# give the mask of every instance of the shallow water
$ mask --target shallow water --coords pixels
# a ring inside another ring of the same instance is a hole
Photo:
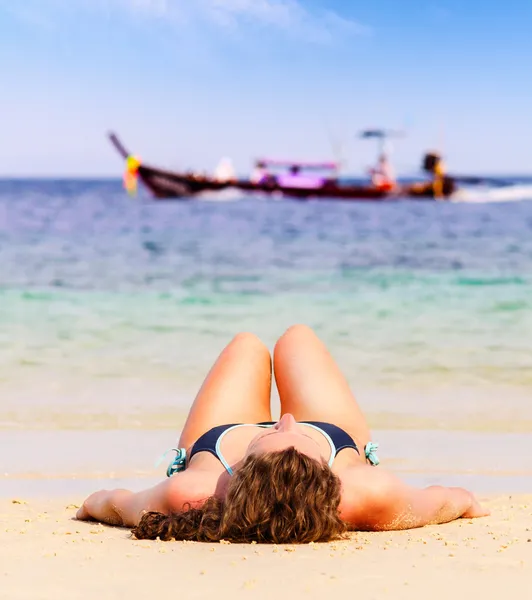
[[[9,428],[65,429],[175,428],[216,355],[235,332],[251,329],[271,345],[289,324],[303,321],[314,327],[338,360],[374,426],[389,429],[457,429],[481,431],[532,432],[532,202],[473,204],[418,203],[376,204],[277,201],[246,198],[230,202],[183,202],[149,203],[125,197],[119,182],[55,181],[0,181],[0,427]]]

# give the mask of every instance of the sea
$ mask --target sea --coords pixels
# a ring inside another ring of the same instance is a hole
[[[408,201],[381,203],[288,200],[224,194],[193,201],[151,201],[145,192],[129,198],[118,180],[48,180],[0,180],[0,439],[0,486],[15,492],[35,493],[42,481],[61,481],[60,489],[83,490],[96,479],[145,480],[156,477],[155,457],[174,444],[188,409],[206,373],[226,343],[239,331],[255,332],[270,348],[289,325],[304,322],[315,329],[339,364],[373,428],[380,434],[381,450],[391,466],[417,482],[458,482],[473,477],[479,490],[532,488],[532,193],[503,198],[479,191],[467,201],[453,203]],[[278,408],[278,395],[273,391],[274,414]]]

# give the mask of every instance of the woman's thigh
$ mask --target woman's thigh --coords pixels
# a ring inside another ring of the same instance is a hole
[[[222,352],[208,374],[193,403],[179,441],[179,446],[188,448],[204,433],[215,426],[232,423],[253,423],[271,420],[270,401],[271,377],[271,358],[267,347],[253,334],[239,333]]]
[[[274,370],[281,403],[281,414],[290,413],[298,420],[314,420],[332,423],[342,428],[350,434],[362,449],[370,439],[370,431],[365,418],[341,371],[323,343],[309,327],[302,325],[294,325],[277,342],[274,353]]]

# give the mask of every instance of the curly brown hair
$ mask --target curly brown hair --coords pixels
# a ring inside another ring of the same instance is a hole
[[[146,513],[132,533],[137,539],[190,540],[209,542],[224,540],[235,542],[294,543],[325,542],[340,537],[347,529],[346,523],[340,519],[339,508],[341,496],[341,482],[324,461],[319,462],[291,447],[285,450],[259,455],[250,455],[232,477],[224,501],[211,495],[201,508],[192,508],[189,504],[184,512],[167,515],[155,512]]]

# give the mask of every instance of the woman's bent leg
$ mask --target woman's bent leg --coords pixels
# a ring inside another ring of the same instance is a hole
[[[231,423],[253,423],[271,420],[270,403],[271,375],[271,358],[267,348],[255,335],[248,333],[239,333],[222,352],[208,374],[192,405],[179,442],[180,447],[188,448],[204,433],[214,426]]]
[[[332,423],[342,428],[353,437],[359,448],[363,449],[370,439],[370,431],[365,418],[353,395],[345,378],[325,346],[308,326],[296,325],[287,330],[276,344],[274,354],[274,370],[281,403],[281,414],[290,413],[298,420],[312,420]]]

